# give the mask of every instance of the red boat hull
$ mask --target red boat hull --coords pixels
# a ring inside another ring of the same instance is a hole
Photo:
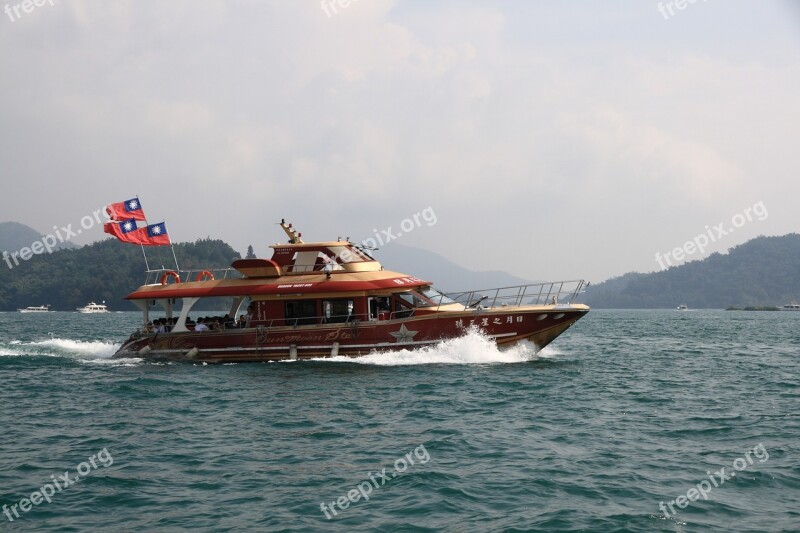
[[[439,312],[402,319],[296,326],[266,327],[197,332],[192,331],[155,334],[136,333],[115,353],[115,358],[135,357],[160,358],[221,363],[323,358],[334,356],[359,356],[374,352],[416,348],[433,345],[443,340],[460,336],[473,328],[494,339],[498,345],[507,345],[526,340],[531,342],[539,349],[546,346],[584,315],[590,309],[583,305],[546,306],[486,309],[451,312]]]

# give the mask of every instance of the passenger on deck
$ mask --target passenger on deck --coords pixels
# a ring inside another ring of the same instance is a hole
[[[165,323],[165,319],[158,319],[154,322],[155,330],[158,333],[164,333],[166,332]]]
[[[247,319],[245,315],[243,314],[239,316],[238,323],[238,327],[242,329],[246,328],[247,323]]]
[[[247,328],[251,327],[252,320],[254,316],[255,312],[255,307],[254,303],[250,303],[250,304],[247,309],[246,322],[246,326]]]
[[[155,330],[153,323],[154,322],[149,321],[145,326],[144,330],[146,334],[147,333],[153,333]]]
[[[195,331],[206,331],[209,329],[205,323],[204,324],[204,319],[201,317],[200,319],[199,317],[195,326]]]

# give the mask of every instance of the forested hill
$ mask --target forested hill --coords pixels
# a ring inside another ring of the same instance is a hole
[[[145,265],[141,247],[120,242],[115,239],[107,239],[80,248],[60,250],[49,254],[35,255],[27,261],[19,261],[18,266],[11,262],[12,268],[5,262],[0,263],[0,310],[9,311],[29,306],[50,304],[53,310],[74,310],[90,301],[105,301],[111,310],[135,310],[134,306],[122,298],[144,282]],[[204,268],[227,268],[240,254],[221,240],[204,239],[191,243],[174,244],[176,257],[182,270]],[[158,260],[159,254],[167,268],[175,265],[169,247],[146,247],[150,268],[160,268],[163,262]]]
[[[597,308],[635,309],[640,308],[673,308],[680,304],[686,304],[691,308],[723,309],[732,306],[778,306],[793,301],[800,301],[800,234],[791,234],[778,237],[759,237],[729,250],[727,254],[715,253],[703,260],[691,262],[662,271],[648,274],[630,273],[590,287],[582,299],[585,303]]]

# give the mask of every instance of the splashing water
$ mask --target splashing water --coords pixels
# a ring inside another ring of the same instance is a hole
[[[472,329],[463,336],[442,341],[432,346],[416,348],[405,348],[384,352],[374,352],[364,356],[354,358],[344,356],[313,359],[314,361],[355,363],[368,365],[393,366],[435,364],[500,364],[521,363],[539,359],[549,359],[561,354],[549,347],[537,352],[535,345],[527,341],[523,341],[510,346],[499,348],[494,340],[477,330]],[[102,341],[87,341],[57,338],[53,338],[41,341],[24,342],[16,340],[0,347],[0,356],[22,356],[39,355],[55,357],[72,357],[89,363],[129,365],[143,362],[140,358],[114,360],[110,359],[121,345],[117,343]]]
[[[11,341],[9,346],[0,347],[0,354],[14,356],[28,355],[73,356],[92,359],[109,359],[116,351],[120,345],[116,343],[101,341],[86,341],[57,338],[53,338],[42,341],[25,342],[17,341]]]
[[[412,349],[402,349],[385,352],[374,352],[364,356],[353,358],[342,356],[330,358],[320,358],[315,361],[344,362],[388,366],[436,364],[501,364],[529,362],[538,358],[548,358],[558,355],[556,351],[547,348],[537,353],[535,346],[528,342],[518,343],[509,347],[499,348],[494,340],[475,330],[470,330],[466,335],[441,341],[434,346]]]

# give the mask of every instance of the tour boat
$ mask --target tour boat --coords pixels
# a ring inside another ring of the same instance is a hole
[[[688,310],[688,306],[685,304],[679,304],[681,305],[677,306],[677,310],[683,311]]]
[[[22,309],[18,309],[18,312],[23,313],[38,313],[49,312],[50,304],[45,306],[30,306]]]
[[[792,303],[783,305],[780,309],[786,311],[800,311],[800,304],[797,304],[799,303],[793,301]]]
[[[125,297],[142,311],[142,326],[116,351],[115,358],[141,357],[213,362],[273,361],[363,355],[373,352],[424,347],[477,330],[503,347],[527,340],[537,351],[546,346],[588,312],[589,306],[573,303],[587,283],[582,280],[552,282],[450,294],[438,292],[429,281],[386,269],[364,247],[348,241],[304,242],[292,225],[281,221],[280,225],[289,237],[288,243],[274,244],[272,259],[238,259],[225,271],[148,270],[146,283]],[[205,299],[222,297],[232,299],[227,316],[202,321],[194,306]],[[150,322],[153,309],[165,316]]]
[[[104,313],[108,313],[109,311],[103,300],[103,304],[97,304],[93,302],[88,303],[85,307],[80,307],[76,309],[78,312],[86,314]]]

